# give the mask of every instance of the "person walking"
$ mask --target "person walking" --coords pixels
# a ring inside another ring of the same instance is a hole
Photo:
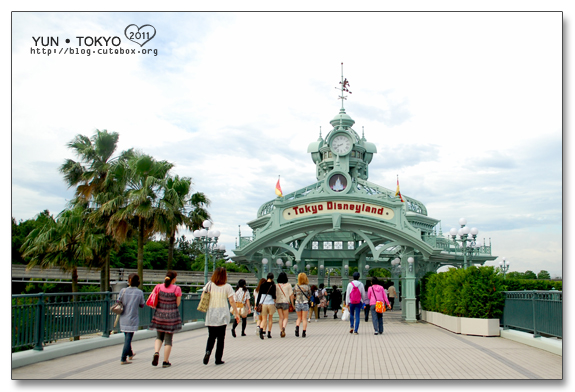
[[[318,313],[321,313],[322,308],[323,310],[324,318],[327,317],[327,313],[326,315],[328,305],[327,300],[327,291],[323,283],[322,282],[319,286],[318,290],[316,292],[315,296],[318,300]]]
[[[370,305],[369,298],[365,298],[364,303],[364,310],[365,322],[368,322],[369,320]],[[367,291],[371,285],[371,280],[367,279],[365,287],[365,291],[367,292]]]
[[[259,335],[261,322],[262,320],[261,313],[257,311],[257,305],[255,301],[258,297],[258,294],[262,285],[262,284],[266,282],[266,278],[261,278],[257,286],[254,290],[253,296],[254,300],[254,321],[256,322],[256,335]]]
[[[268,273],[266,282],[262,284],[258,293],[256,304],[262,304],[262,309],[261,314],[262,320],[260,324],[260,339],[264,340],[264,336],[267,326],[267,337],[272,339],[271,333],[273,322],[273,315],[276,310],[275,303],[276,295],[276,286],[273,280],[275,275],[272,272]]]
[[[360,272],[353,272],[353,278],[354,280],[349,283],[347,287],[346,294],[346,306],[350,313],[350,333],[358,334],[358,330],[360,321],[360,314],[362,306],[362,302],[367,298],[365,291],[364,286],[359,280],[360,276]]]
[[[317,322],[319,315],[318,301],[316,295],[318,288],[316,285],[311,285],[310,289],[312,294],[310,298],[310,310],[308,316],[308,322],[311,322],[311,318],[315,315],[315,321]]]
[[[300,323],[304,322],[302,326],[303,329],[302,334],[302,338],[306,337],[307,322],[307,318],[309,309],[309,302],[312,296],[312,292],[309,286],[309,282],[308,278],[306,274],[302,272],[298,274],[298,281],[294,290],[295,304],[295,308],[297,315],[295,334],[296,337],[299,337],[299,331]]]
[[[289,306],[291,303],[293,307],[293,290],[291,284],[288,283],[288,278],[286,272],[281,272],[278,276],[276,288],[276,303],[275,305],[279,316],[280,336],[282,338],[286,336],[285,331],[288,322],[289,314]]]
[[[247,325],[247,315],[251,312],[250,305],[250,296],[249,291],[247,288],[246,281],[243,279],[239,279],[234,296],[235,303],[242,320],[242,329],[241,336],[246,336],[245,330]],[[236,334],[235,330],[239,323],[234,319],[233,326],[231,332],[233,337],[235,338]],[[230,310],[234,310],[231,307]]]
[[[393,310],[394,302],[395,298],[397,294],[393,282],[391,282],[391,284],[388,289],[389,296],[389,300],[391,308],[390,310]]]
[[[210,292],[209,306],[205,318],[205,324],[208,328],[208,337],[206,347],[206,352],[203,359],[204,366],[208,364],[213,348],[217,341],[215,356],[215,364],[220,365],[226,363],[222,360],[224,348],[224,343],[226,332],[226,327],[230,322],[230,312],[228,306],[228,302],[232,309],[236,324],[236,326],[239,322],[240,318],[234,297],[234,291],[231,285],[227,283],[227,270],[223,267],[218,267],[213,273],[210,281],[204,287],[203,292]]]
[[[377,302],[381,302],[381,307],[386,306],[387,308],[391,308],[390,303],[383,287],[379,283],[378,279],[376,277],[372,277],[371,281],[371,285],[368,289],[367,292],[371,307],[372,317],[372,321],[374,328],[374,335],[379,335],[383,334],[384,327],[383,326],[383,310],[380,312],[377,311]]]
[[[333,289],[331,295],[331,305],[332,309],[334,312],[334,319],[337,319],[337,313],[340,308],[342,299],[342,295],[341,291],[337,288],[337,285],[335,285],[331,288]]]
[[[157,335],[154,346],[154,352],[152,365],[157,367],[159,359],[159,354],[162,344],[164,344],[164,360],[162,366],[164,368],[170,367],[169,357],[171,353],[173,342],[173,334],[182,328],[182,323],[179,310],[179,306],[181,302],[182,291],[180,287],[176,285],[177,272],[173,271],[168,271],[163,284],[159,284],[155,286],[158,299],[154,314],[148,329],[157,331]]]
[[[128,283],[129,287],[122,289],[119,294],[118,301],[122,303],[123,307],[123,311],[119,318],[120,326],[120,331],[123,332],[125,337],[123,349],[121,357],[121,365],[132,364],[131,360],[135,357],[136,353],[133,352],[131,343],[135,332],[138,330],[139,324],[139,308],[143,308],[145,303],[143,292],[138,287],[140,283],[139,276],[135,273],[131,273],[128,278]]]

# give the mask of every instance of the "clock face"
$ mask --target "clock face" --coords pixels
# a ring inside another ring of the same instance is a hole
[[[334,137],[332,141],[331,142],[331,147],[330,145],[332,152],[333,152],[339,155],[344,155],[350,152],[352,148],[352,143],[351,139],[347,136],[343,135],[339,135],[335,137]]]

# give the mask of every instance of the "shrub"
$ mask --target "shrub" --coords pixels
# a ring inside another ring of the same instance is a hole
[[[504,303],[504,296],[502,292],[506,290],[502,277],[496,273],[494,267],[477,267],[473,266],[466,269],[457,269],[453,268],[446,272],[437,274],[427,275],[422,285],[422,307],[426,310],[460,317],[483,318],[498,318],[502,315]]]
[[[549,290],[553,289],[560,291],[562,290],[562,281],[538,280],[514,279],[506,279],[505,283],[507,287],[507,291],[537,290]]]

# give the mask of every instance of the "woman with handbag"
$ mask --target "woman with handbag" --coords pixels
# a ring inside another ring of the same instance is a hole
[[[309,303],[311,299],[312,292],[309,286],[309,282],[308,278],[306,274],[302,272],[298,274],[298,282],[294,288],[295,304],[295,308],[297,315],[295,334],[296,337],[299,337],[299,331],[300,323],[304,322],[303,323],[302,339],[306,337],[307,322],[307,318],[309,309]]]
[[[367,291],[371,309],[373,326],[375,331],[374,335],[379,335],[383,334],[383,312],[385,311],[385,307],[391,308],[390,304],[384,289],[379,283],[378,279],[376,277],[372,277],[371,281],[371,285]]]
[[[273,282],[274,274],[270,272],[267,276],[267,281],[261,285],[258,295],[256,303],[261,309],[260,309],[262,320],[260,326],[260,331],[259,335],[262,340],[264,339],[264,335],[267,326],[267,337],[272,339],[271,333],[273,321],[273,315],[276,310],[275,304],[276,296],[276,284]]]
[[[316,292],[315,296],[318,300],[318,312],[321,313],[321,309],[323,309],[324,317],[324,318],[327,317],[327,291],[323,283],[322,282],[319,286],[318,290]]]
[[[159,351],[164,343],[164,360],[162,366],[164,368],[170,367],[169,357],[172,349],[173,338],[173,334],[182,328],[182,323],[179,310],[182,293],[181,288],[175,284],[177,276],[177,272],[173,271],[168,271],[163,284],[156,285],[153,292],[150,297],[155,295],[157,300],[154,315],[148,329],[157,331],[157,335],[154,346],[154,352],[152,365],[157,367],[159,359]]]
[[[259,335],[261,322],[262,320],[261,313],[258,309],[257,305],[254,301],[254,321],[256,321],[256,335]],[[258,297],[258,294],[260,291],[262,285],[266,282],[266,278],[261,278],[257,286],[254,290],[253,297],[255,301]]]
[[[123,305],[123,311],[120,316],[120,331],[123,332],[125,337],[123,349],[121,357],[121,365],[132,364],[131,360],[135,357],[136,353],[133,352],[131,343],[135,332],[138,330],[139,324],[139,316],[138,312],[139,308],[143,308],[145,303],[143,292],[138,287],[140,283],[139,275],[133,273],[128,276],[128,283],[129,287],[121,290],[119,294],[118,301]]]
[[[318,304],[319,306],[319,301],[316,295],[318,288],[316,285],[312,285],[310,289],[312,294],[310,298],[310,310],[308,316],[308,322],[311,322],[311,318],[315,315],[316,323],[319,317],[319,311]]]
[[[225,363],[222,359],[223,356],[226,327],[230,321],[230,314],[228,302],[232,309],[236,323],[239,323],[240,318],[234,296],[234,291],[231,285],[227,283],[227,270],[223,267],[218,267],[212,274],[211,281],[207,283],[202,291],[210,293],[209,306],[206,313],[205,324],[208,329],[208,338],[206,346],[206,352],[203,359],[204,365],[207,365],[213,348],[217,341],[215,356],[215,364],[220,365]]]
[[[287,325],[290,310],[290,304],[293,308],[293,292],[291,284],[288,283],[288,278],[286,272],[281,272],[278,277],[277,281],[278,283],[276,287],[280,289],[278,291],[276,288],[276,303],[275,305],[279,315],[280,337],[285,337],[285,329]]]
[[[250,312],[251,314],[250,303],[250,295],[246,285],[246,281],[244,279],[240,279],[236,287],[236,291],[234,295],[234,299],[239,312],[242,319],[242,329],[241,336],[246,336],[245,330],[247,323],[247,317]],[[235,330],[239,323],[234,319],[233,326],[231,332],[233,337],[235,338],[236,334]],[[230,307],[230,313],[233,313],[233,307]]]

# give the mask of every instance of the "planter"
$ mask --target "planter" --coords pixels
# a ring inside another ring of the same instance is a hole
[[[499,319],[485,319],[469,318],[461,317],[461,334],[471,335],[488,336],[500,336],[500,331],[499,326],[500,324]]]
[[[500,336],[499,323],[499,319],[484,319],[460,317],[451,316],[436,312],[423,311],[424,319],[427,322],[448,330],[455,333],[468,335],[489,336]]]

